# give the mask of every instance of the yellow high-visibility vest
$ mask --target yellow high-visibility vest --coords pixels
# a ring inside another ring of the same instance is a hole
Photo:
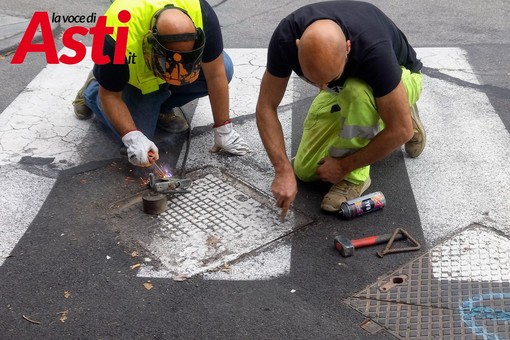
[[[166,82],[162,78],[156,77],[151,69],[148,68],[144,60],[142,43],[144,36],[151,31],[151,22],[155,13],[167,5],[171,5],[185,10],[194,23],[195,27],[203,29],[203,23],[202,12],[199,0],[115,0],[106,12],[107,20],[107,26],[114,27],[114,33],[110,35],[116,40],[117,32],[117,27],[128,27],[128,34],[126,54],[126,58],[135,55],[134,62],[129,63],[129,83],[141,90],[144,95],[158,90],[160,85]],[[126,23],[119,22],[118,13],[123,10],[127,10],[131,15],[131,19]]]

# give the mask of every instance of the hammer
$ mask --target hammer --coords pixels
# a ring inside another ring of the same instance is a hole
[[[359,239],[355,239],[351,240],[344,235],[336,236],[334,239],[334,243],[335,247],[340,253],[344,257],[349,257],[354,255],[354,249],[359,248],[371,246],[383,243],[387,243],[393,235],[392,233],[375,236],[371,236]],[[405,239],[405,235],[399,233],[395,236],[394,241]]]

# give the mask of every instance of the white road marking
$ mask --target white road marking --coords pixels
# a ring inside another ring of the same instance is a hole
[[[234,63],[234,76],[229,85],[230,109],[230,114],[231,118],[239,117],[254,114],[256,103],[258,96],[260,83],[265,69],[267,54],[267,49],[257,48],[259,49],[226,49],[226,51]],[[205,126],[213,123],[211,110],[208,98],[201,98],[198,103],[192,123],[192,127],[201,126]],[[292,92],[288,92],[282,102],[282,106],[292,102]]]
[[[0,183],[0,235],[0,266],[24,234],[49,194],[55,182],[53,178],[32,174],[20,168],[17,163],[24,157],[54,158],[52,165],[58,169],[65,169],[83,162],[76,150],[91,125],[87,122],[80,121],[75,118],[70,104],[84,81],[91,65],[90,59],[86,59],[83,63],[74,66],[60,65],[48,65],[33,79],[25,89],[0,115],[0,175],[2,179]]]
[[[47,65],[29,84],[25,89],[0,115],[0,165],[17,163],[23,157],[27,156],[32,157],[55,158],[53,165],[62,170],[84,162],[77,151],[77,146],[81,143],[90,126],[90,122],[77,120],[74,115],[71,103],[74,99],[79,89],[83,84],[92,65],[91,59],[87,58],[82,63],[75,65]]]
[[[486,228],[479,227],[465,230],[432,249],[430,253],[430,259],[433,277],[443,281],[460,281],[467,282],[471,281],[488,282],[506,282],[510,281],[510,258],[507,253],[510,248],[510,241],[509,239],[497,234]]]
[[[257,253],[257,256],[250,256],[245,260],[228,267],[221,268],[217,271],[204,274],[204,278],[210,280],[242,280],[244,281],[267,280],[279,277],[290,273],[291,254],[291,244],[287,241],[281,241]]]
[[[50,192],[55,182],[55,179],[35,175],[9,165],[0,166],[0,177],[3,179],[0,182],[0,236],[0,266],[9,255],[23,235],[39,211]]]
[[[510,234],[510,172],[507,167],[510,156],[510,135],[500,118],[492,107],[486,94],[480,91],[425,76],[422,98],[418,102],[419,111],[428,136],[427,146],[421,156],[415,159],[406,158],[405,162],[417,204],[424,233],[427,241],[431,244],[448,235],[473,223],[480,223],[487,226],[491,226]],[[424,65],[471,83],[478,84],[476,77],[468,62],[464,51],[456,48],[422,48],[417,51]]]

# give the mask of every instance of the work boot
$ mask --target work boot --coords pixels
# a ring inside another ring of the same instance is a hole
[[[78,119],[83,120],[89,119],[92,115],[92,110],[85,104],[84,97],[84,92],[90,84],[95,78],[92,71],[90,71],[85,83],[81,89],[78,92],[75,99],[72,104],[73,104],[75,114]]]
[[[371,183],[370,177],[364,182],[359,184],[354,184],[345,180],[342,181],[332,186],[328,193],[324,197],[321,204],[321,209],[330,212],[338,212],[342,203],[347,201],[361,196],[363,192],[367,190]]]
[[[421,121],[419,117],[418,110],[415,103],[411,108],[411,114],[413,125],[414,134],[412,138],[405,144],[405,150],[409,157],[414,158],[419,156],[422,152],[426,144],[426,133]]]
[[[172,109],[167,113],[160,113],[157,124],[158,127],[163,130],[170,133],[179,133],[185,131],[189,129],[189,125],[185,117],[183,111],[178,107]]]

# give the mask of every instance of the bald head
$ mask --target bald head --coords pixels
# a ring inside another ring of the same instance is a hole
[[[301,38],[297,42],[299,63],[306,78],[318,85],[328,83],[338,77],[343,71],[346,61],[346,57],[350,50],[350,41],[346,42],[346,38],[342,30],[338,24],[331,20],[323,19],[314,22],[306,28]]]
[[[159,15],[156,26],[159,35],[171,35],[187,33],[194,33],[196,30],[195,25],[188,15],[178,9],[173,8],[171,9],[166,9]],[[166,43],[164,44],[166,48],[176,51],[189,51],[193,49],[195,41],[191,40],[192,41],[176,42]]]

